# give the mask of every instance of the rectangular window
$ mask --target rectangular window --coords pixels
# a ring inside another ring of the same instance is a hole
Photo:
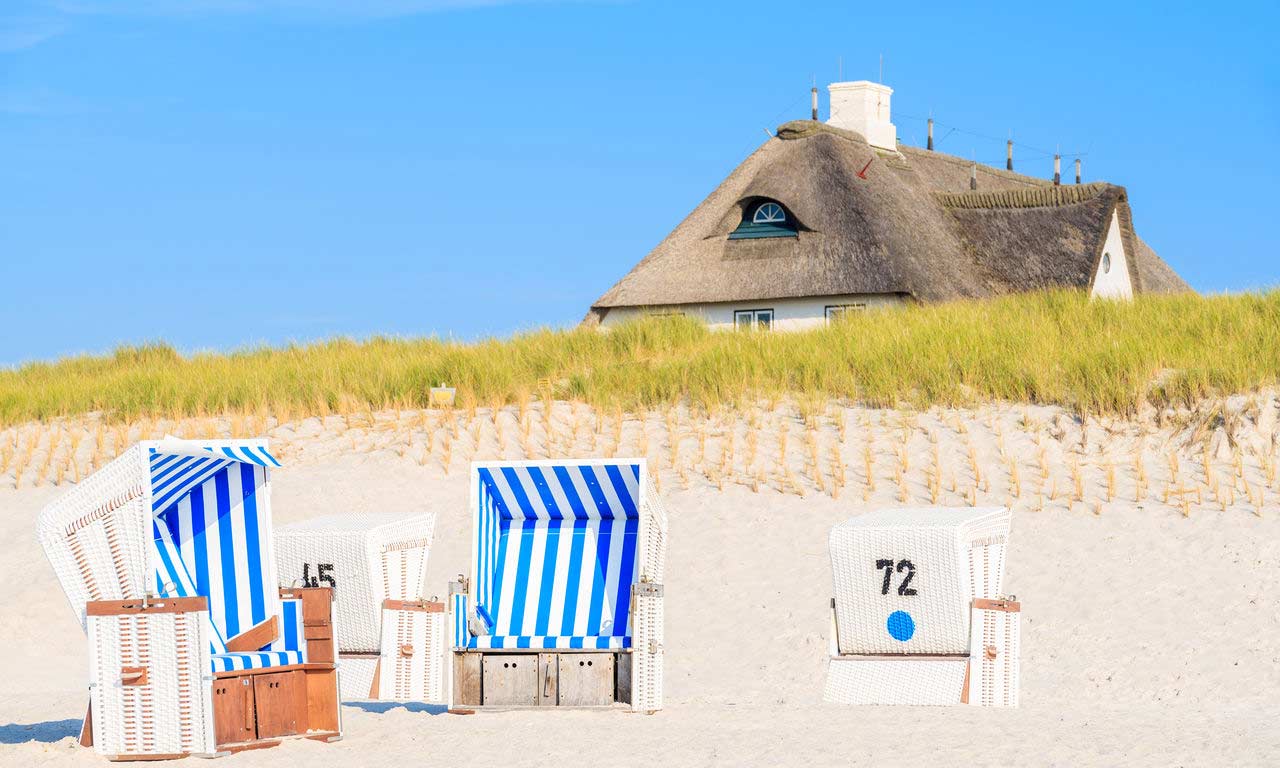
[[[738,310],[734,312],[734,319],[735,329],[741,330],[748,329],[768,330],[772,328],[774,313],[773,309],[753,309],[751,310]]]
[[[825,317],[828,323],[841,317],[848,313],[852,312],[861,311],[866,309],[866,303],[852,303],[854,304],[828,305],[825,308]]]

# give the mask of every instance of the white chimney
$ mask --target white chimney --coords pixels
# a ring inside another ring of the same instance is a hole
[[[863,81],[833,83],[829,85],[830,117],[827,123],[833,126],[853,131],[862,135],[871,146],[896,151],[896,129],[890,120],[890,97],[893,90],[885,85]]]

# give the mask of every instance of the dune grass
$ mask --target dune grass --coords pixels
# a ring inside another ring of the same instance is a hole
[[[798,333],[717,333],[682,318],[650,318],[603,333],[590,329],[544,330],[470,344],[424,339],[335,340],[313,344],[183,356],[164,343],[121,348],[111,355],[77,357],[0,371],[0,424],[11,424],[101,411],[108,419],[170,418],[242,412],[300,416],[369,409],[427,407],[429,387],[442,383],[457,387],[460,407],[521,403],[548,397],[584,401],[601,408],[631,410],[680,402],[710,410],[762,400],[790,399],[816,408],[832,398],[884,406],[968,405],[989,400],[1055,404],[1088,413],[1130,413],[1142,405],[1190,403],[1209,395],[1245,392],[1280,381],[1280,291],[1226,296],[1145,296],[1131,302],[1094,301],[1071,291],[861,313],[824,329]]]

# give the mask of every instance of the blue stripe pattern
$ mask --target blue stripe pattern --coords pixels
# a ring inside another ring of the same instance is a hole
[[[152,447],[149,458],[153,505],[157,589],[161,596],[203,596],[208,598],[209,634],[215,672],[301,662],[305,658],[300,609],[295,601],[280,601],[270,551],[270,517],[266,499],[267,469],[281,465],[259,443],[209,446],[193,443],[172,453]],[[257,653],[228,654],[226,644],[230,639],[275,615],[280,617],[282,635]]]
[[[495,636],[470,637],[466,647],[484,649],[584,649],[591,650],[624,649],[632,647],[632,638],[628,636],[606,636],[594,637],[572,636],[530,636],[503,635]]]
[[[216,472],[233,464],[249,464],[267,469],[281,467],[280,463],[262,445],[250,444],[216,447],[200,446],[202,455],[198,456],[163,452],[162,448],[152,448],[150,452],[150,471],[153,513],[158,513],[204,482]]]
[[[213,672],[225,672],[272,667],[305,663],[300,651],[267,651],[264,652],[218,654],[212,657]]]
[[[452,610],[454,629],[454,648],[464,648],[468,646],[470,638],[467,623],[468,598],[466,594],[457,593],[452,596]]]
[[[303,623],[302,602],[300,598],[282,599],[280,617],[281,631],[280,636],[270,644],[269,651],[297,651],[301,653],[303,661],[306,661],[305,642],[305,636]]]
[[[472,638],[463,618],[455,627],[456,646],[491,648],[630,648],[631,623],[630,608],[631,587],[637,576],[636,550],[639,527],[639,464],[586,462],[551,465],[493,464],[477,465],[476,540],[472,579],[476,613],[487,612],[491,619],[490,634]]]

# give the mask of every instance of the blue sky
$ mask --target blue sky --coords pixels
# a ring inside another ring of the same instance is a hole
[[[0,16],[0,365],[110,349],[120,343],[165,339],[185,351],[374,333],[469,338],[578,322],[590,303],[652,247],[781,121],[807,116],[809,85],[833,80],[875,78],[882,53],[900,140],[923,144],[925,115],[936,116],[941,150],[999,165],[1009,131],[1018,143],[1018,171],[1050,176],[1052,150],[1084,154],[1084,176],[1127,185],[1139,233],[1199,290],[1244,290],[1280,283],[1274,195],[1280,176],[1280,72],[1274,38],[1280,13],[1266,4],[955,4],[596,2],[553,3],[453,0],[4,0]]]

